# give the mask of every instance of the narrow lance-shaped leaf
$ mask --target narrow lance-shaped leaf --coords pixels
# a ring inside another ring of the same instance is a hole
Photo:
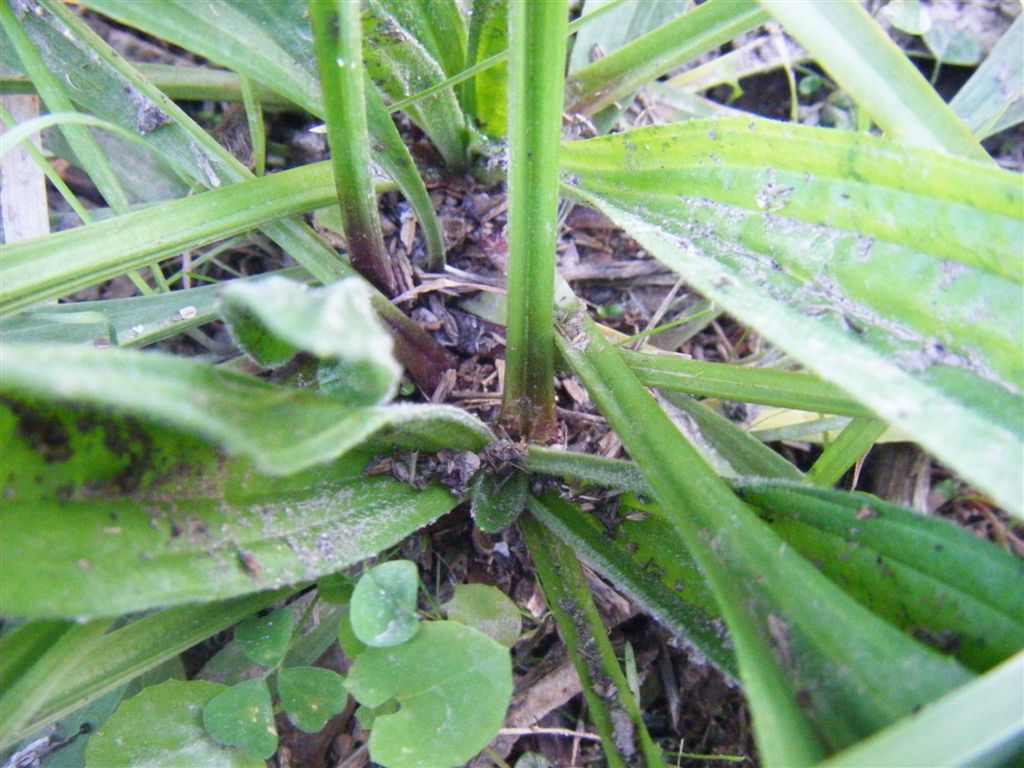
[[[606,759],[610,768],[624,768],[640,754],[647,765],[662,764],[662,756],[642,720],[638,704],[632,694],[586,582],[586,578],[572,548],[531,517],[523,517],[520,528],[544,590],[545,597],[582,684],[590,715],[600,735]],[[545,504],[532,498],[529,503],[530,512]]]
[[[1024,420],[1006,415],[1021,413],[1024,362],[1016,352],[1024,342],[1024,326],[1004,319],[1021,316],[1021,261],[1013,256],[1024,239],[1024,196],[1014,176],[982,165],[865,136],[754,120],[691,123],[635,131],[564,146],[563,166],[571,193],[603,211],[703,293],[758,330],[822,378],[842,388],[891,425],[902,430],[1012,510],[1020,514]]]
[[[575,71],[566,82],[568,112],[593,114],[690,59],[707,52],[758,26],[767,19],[767,15],[751,0],[711,0],[637,39],[613,53]]]

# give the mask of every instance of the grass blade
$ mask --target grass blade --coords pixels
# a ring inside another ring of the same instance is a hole
[[[508,197],[509,201],[508,310],[506,373],[501,419],[512,433],[543,441],[552,435],[555,428],[553,340],[553,311],[558,193],[558,156],[561,128],[562,98],[568,6],[565,0],[537,3],[512,3],[509,8],[511,50],[509,89],[510,104]]]
[[[652,354],[623,349],[619,352],[638,378],[647,386],[694,395],[847,416],[863,416],[869,414],[868,410],[846,394],[838,387],[811,374],[740,366],[694,360],[671,354]]]
[[[834,441],[829,444],[808,472],[806,477],[807,481],[820,487],[830,487],[837,483],[849,469],[865,455],[886,430],[885,423],[876,419],[864,418],[855,418],[843,429]]]
[[[989,157],[976,139],[914,65],[859,3],[850,1],[821,3],[814,0],[761,1],[761,5],[804,47],[830,75],[871,117],[889,137],[955,155],[990,162]]]
[[[574,72],[566,82],[567,112],[592,115],[688,60],[707,52],[758,26],[769,17],[752,0],[710,0],[685,14],[642,36],[617,51]]]
[[[316,53],[319,66],[335,184],[352,265],[386,295],[393,296],[397,290],[397,284],[383,238],[371,170],[360,20],[360,6],[356,3],[327,0],[309,0],[308,7],[314,33]]]
[[[524,515],[519,524],[545,593],[546,600],[581,681],[590,716],[601,737],[604,754],[609,766],[624,768],[641,753],[646,766],[662,765],[662,756],[647,730],[586,582],[586,578],[573,550],[530,517]],[[528,505],[531,511],[545,504],[531,497]]]
[[[462,88],[462,102],[468,114],[474,118],[480,129],[490,136],[501,137],[505,135],[507,128],[508,96],[507,91],[507,66],[503,62],[479,73],[464,82]],[[497,53],[506,51],[508,43],[508,25],[507,20],[508,0],[474,0],[470,20],[466,65],[473,66]]]

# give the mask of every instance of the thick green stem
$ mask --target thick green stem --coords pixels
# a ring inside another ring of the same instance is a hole
[[[310,0],[308,7],[314,32],[316,53],[321,79],[328,135],[337,191],[345,234],[353,266],[385,294],[394,295],[397,289],[394,273],[383,241],[370,161],[371,157],[367,124],[365,83],[359,3],[336,0]],[[336,17],[338,29],[334,28]]]
[[[516,2],[509,5],[510,34],[512,55],[509,65],[509,227],[507,365],[502,420],[510,432],[540,441],[552,437],[556,426],[553,383],[553,311],[558,191],[558,153],[560,140],[567,17],[567,0],[550,0],[546,2]]]

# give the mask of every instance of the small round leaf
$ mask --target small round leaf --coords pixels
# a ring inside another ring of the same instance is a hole
[[[251,756],[266,759],[273,755],[277,749],[278,737],[275,726],[270,692],[265,679],[260,678],[242,682],[223,691],[211,699],[203,709],[203,723],[208,733],[217,741],[226,745],[237,746]]]
[[[367,645],[373,647],[388,647],[404,643],[416,633],[419,626],[416,610],[418,583],[418,575],[416,565],[408,559],[381,563],[364,573],[357,583],[353,592],[350,610],[350,618],[353,630],[357,638]]]
[[[492,586],[481,584],[456,585],[454,595],[444,606],[450,620],[475,628],[507,648],[511,648],[518,639],[521,632],[521,616],[518,608],[503,592]]]
[[[351,600],[355,581],[345,573],[333,573],[318,579],[317,584],[317,589],[322,600],[333,605],[347,605]]]
[[[248,619],[240,623],[235,631],[234,639],[246,656],[256,663],[271,667],[276,666],[286,654],[290,642],[294,619],[292,613],[286,609],[280,609],[266,616]]]
[[[282,669],[277,675],[277,685],[282,705],[294,725],[305,732],[314,733],[320,731],[329,719],[343,710],[348,698],[343,679],[339,674],[331,670],[317,667],[295,667]]]
[[[426,622],[409,642],[390,648],[369,648],[356,658],[345,685],[362,705],[376,708],[393,699],[401,707],[395,715],[376,711],[369,746],[371,759],[389,768],[434,768],[463,765],[490,743],[502,725],[513,688],[511,659],[508,650],[480,632],[455,622]]]
[[[202,709],[209,701],[225,690],[225,686],[209,682],[169,680],[158,685],[148,687],[122,704],[104,726],[90,737],[86,750],[86,768],[126,768],[145,765],[151,768],[207,768],[214,765],[224,768],[263,768],[264,762],[241,751],[223,747],[208,736],[203,726]]]

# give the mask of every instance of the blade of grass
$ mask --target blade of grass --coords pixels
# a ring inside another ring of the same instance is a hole
[[[813,0],[761,0],[761,4],[817,61],[830,75],[871,117],[892,138],[984,162],[992,162],[988,155],[968,129],[914,65],[858,2],[817,2]]]
[[[464,81],[460,90],[463,107],[480,128],[490,136],[504,136],[507,129],[507,66],[497,63],[493,68],[489,68]],[[471,10],[466,59],[469,68],[490,57],[492,53],[506,50],[508,45],[507,0],[474,0]]]
[[[876,419],[866,418],[855,418],[843,429],[835,440],[828,444],[823,452],[808,472],[806,476],[807,481],[820,487],[831,487],[840,480],[849,469],[866,454],[887,428],[885,423]]]
[[[592,115],[688,60],[707,52],[762,24],[769,16],[752,0],[711,0],[650,32],[616,51],[574,72],[566,82],[567,112]]]
[[[308,4],[321,80],[335,184],[352,265],[385,294],[393,297],[398,288],[383,238],[371,173],[369,137],[367,130],[366,100],[359,4],[333,0],[309,0]]]
[[[573,550],[530,516],[520,518],[519,525],[544,590],[547,603],[579,676],[591,719],[600,734],[605,758],[611,767],[624,768],[635,760],[639,752],[647,766],[663,765],[661,752],[651,739],[611,643],[606,629],[588,588],[586,578]],[[531,497],[528,504],[531,511],[545,504]]]
[[[700,396],[777,406],[838,415],[857,416],[868,415],[869,411],[846,394],[838,387],[811,374],[698,361],[671,354],[652,354],[622,349],[621,354],[638,378],[647,386]]]
[[[252,146],[252,153],[255,176],[264,176],[266,161],[266,135],[263,117],[262,101],[258,90],[249,78],[240,75],[241,91],[246,114],[247,124]]]
[[[556,427],[554,398],[553,309],[557,231],[558,175],[557,165],[560,140],[568,6],[565,0],[538,3],[512,3],[509,8],[510,36],[512,55],[509,65],[509,197],[508,312],[506,370],[501,420],[513,434],[543,441],[553,435]]]

